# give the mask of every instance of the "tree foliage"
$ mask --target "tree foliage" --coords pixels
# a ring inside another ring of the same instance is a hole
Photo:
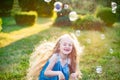
[[[1,0],[0,3],[0,16],[6,16],[10,15],[11,10],[13,5],[13,0]]]
[[[105,7],[101,8],[103,7],[99,8],[98,8],[96,12],[96,16],[102,20],[104,21],[104,22],[107,26],[111,26],[117,21],[117,17],[116,14],[112,13],[112,12],[111,8]]]
[[[53,5],[55,1],[56,0],[53,0],[49,3],[48,3],[43,0],[19,0],[19,4],[22,9],[22,11],[37,11],[39,17],[40,16],[52,16],[53,15],[53,11],[54,5]]]

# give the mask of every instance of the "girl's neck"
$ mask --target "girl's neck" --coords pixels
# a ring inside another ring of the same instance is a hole
[[[61,53],[60,52],[60,56],[62,60],[66,60],[68,56],[68,55]]]

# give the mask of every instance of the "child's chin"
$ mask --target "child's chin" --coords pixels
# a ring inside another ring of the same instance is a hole
[[[64,54],[70,54],[70,52],[64,52]]]

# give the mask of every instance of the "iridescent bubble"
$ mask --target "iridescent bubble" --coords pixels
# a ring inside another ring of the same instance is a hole
[[[68,9],[69,7],[69,5],[68,4],[64,4],[64,9]]]
[[[115,9],[117,8],[117,3],[115,2],[111,2],[111,7]]]
[[[80,30],[76,30],[75,33],[76,36],[80,36]]]
[[[78,16],[76,12],[75,11],[71,11],[69,14],[69,17],[70,21],[74,21],[78,19]]]
[[[48,3],[52,1],[50,0],[43,0]]]
[[[101,34],[101,38],[102,40],[105,39],[105,35],[103,34]]]
[[[115,13],[116,13],[117,5],[117,3],[115,2],[111,2],[112,12]]]
[[[87,39],[87,43],[91,44],[89,43],[91,43],[91,39]]]
[[[102,66],[97,66],[96,68],[96,72],[99,74],[103,73],[102,72]]]
[[[59,12],[63,9],[62,8],[63,4],[60,2],[55,2],[54,5],[54,11]]]
[[[110,48],[109,51],[111,54],[114,52],[112,48]]]

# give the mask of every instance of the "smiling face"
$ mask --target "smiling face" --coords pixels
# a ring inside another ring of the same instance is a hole
[[[70,54],[73,48],[72,40],[68,37],[64,37],[66,38],[62,38],[60,42],[60,53],[66,54]]]

